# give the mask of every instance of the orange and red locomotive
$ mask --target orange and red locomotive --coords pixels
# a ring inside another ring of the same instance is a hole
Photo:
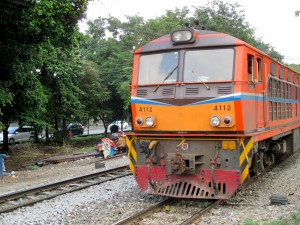
[[[148,43],[134,52],[134,58],[131,91],[132,132],[127,134],[126,141],[130,163],[130,167],[141,190],[148,193],[183,198],[214,199],[226,199],[233,195],[249,176],[260,173],[267,166],[272,164],[278,156],[292,152],[300,148],[300,113],[299,100],[300,96],[299,81],[300,75],[247,43],[227,34],[187,27],[172,32]]]

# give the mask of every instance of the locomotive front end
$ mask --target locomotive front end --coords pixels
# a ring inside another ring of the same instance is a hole
[[[238,109],[238,95],[234,93],[235,86],[234,77],[235,71],[236,41],[233,37],[220,33],[209,31],[199,31],[192,28],[186,28],[178,30],[149,43],[136,51],[134,57],[134,65],[131,89],[131,104],[133,131],[127,135],[128,154],[130,161],[130,167],[140,188],[147,193],[186,198],[226,199],[233,195],[249,174],[250,163],[248,157],[251,157],[252,139],[244,137],[240,139],[237,135],[243,128],[237,117]]]
[[[193,137],[184,139],[167,137],[129,137],[127,140],[129,148],[129,155],[131,162],[131,166],[138,184],[143,191],[149,193],[175,197],[190,198],[221,199],[228,199],[234,194],[242,182],[243,175],[241,171],[241,167],[246,171],[249,169],[247,161],[247,150],[250,151],[252,144],[250,139],[246,140],[224,139],[216,138],[215,140],[207,138],[199,138]]]

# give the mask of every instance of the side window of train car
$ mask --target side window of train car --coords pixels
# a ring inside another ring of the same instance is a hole
[[[282,79],[283,79],[283,69],[280,65],[279,70],[279,78]]]
[[[253,55],[248,54],[247,59],[247,64],[248,80],[248,87],[249,89],[253,89],[254,87],[253,79],[254,81],[253,65],[254,59]]]
[[[276,64],[273,62],[272,61],[270,65],[271,71],[271,75],[275,76],[276,74],[275,75],[276,71]]]

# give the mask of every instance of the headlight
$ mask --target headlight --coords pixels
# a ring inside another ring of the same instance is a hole
[[[144,122],[142,118],[138,118],[137,117],[136,122],[139,126],[143,125]]]
[[[171,35],[171,40],[172,40],[174,44],[187,43],[193,42],[194,40],[194,34],[193,36],[194,31],[192,29],[188,28],[184,29],[178,30],[172,32]]]
[[[153,126],[155,121],[153,117],[147,117],[145,121],[145,122],[148,127],[152,127]]]
[[[219,117],[215,116],[212,116],[210,120],[210,124],[214,127],[218,127],[220,125],[220,121]]]
[[[226,126],[229,126],[232,122],[232,121],[231,117],[228,116],[224,118],[223,121]]]

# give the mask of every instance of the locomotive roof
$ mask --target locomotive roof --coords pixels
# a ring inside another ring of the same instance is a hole
[[[196,39],[195,43],[189,44],[178,44],[174,45],[171,40],[170,38],[170,34],[164,35],[148,43],[136,50],[136,53],[140,53],[157,51],[164,50],[179,49],[183,49],[191,47],[193,48],[197,47],[201,47],[224,46],[247,45],[246,42],[242,41],[239,39],[224,33],[206,30],[194,30],[194,35]]]

